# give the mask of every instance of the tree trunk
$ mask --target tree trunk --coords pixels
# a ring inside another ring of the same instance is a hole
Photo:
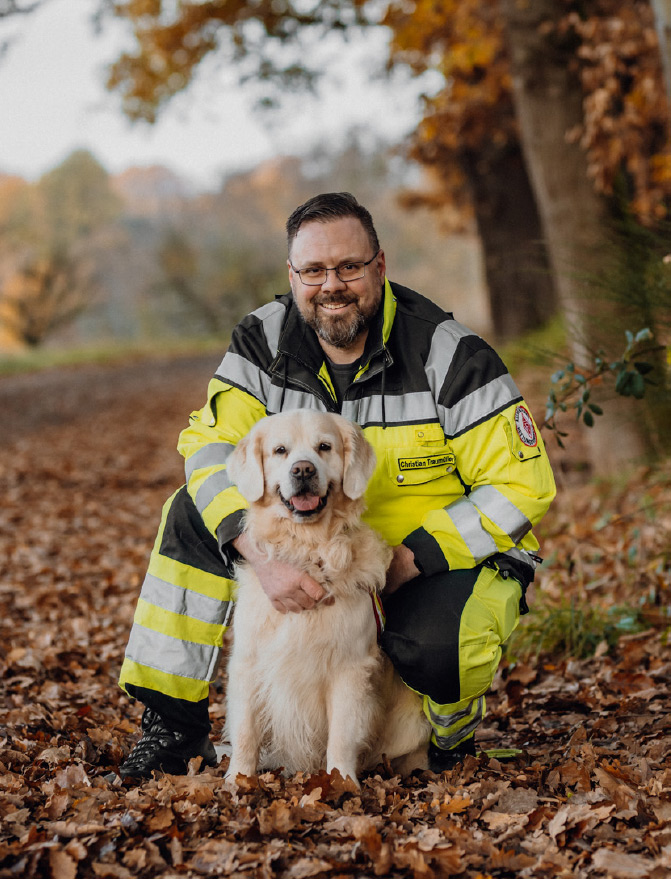
[[[662,63],[667,100],[671,101],[671,0],[651,0],[651,4],[654,12],[657,33],[660,46],[660,51]]]
[[[475,156],[462,158],[462,167],[469,179],[474,202],[477,224],[485,256],[485,272],[494,332],[499,340],[508,340],[544,325],[557,311],[558,299],[547,253],[540,218],[521,150],[510,149],[483,172]]]
[[[578,144],[568,140],[567,133],[583,122],[581,85],[569,68],[573,47],[563,46],[539,27],[542,23],[558,21],[565,9],[561,0],[536,0],[529,2],[501,0],[506,17],[514,96],[526,161],[546,235],[547,244],[562,307],[573,345],[573,356],[578,364],[587,363],[590,354],[603,347],[613,359],[624,349],[624,328],[627,316],[611,302],[597,295],[589,280],[604,277],[613,261],[612,243],[609,236],[608,207],[604,198],[598,195],[588,177],[586,156]],[[625,462],[633,462],[654,453],[649,430],[643,429],[639,410],[625,398],[609,403],[588,434],[592,464],[596,473],[613,473]]]

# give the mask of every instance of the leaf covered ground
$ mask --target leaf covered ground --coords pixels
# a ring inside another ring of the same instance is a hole
[[[564,652],[508,654],[488,701],[489,713],[477,740],[481,749],[518,748],[522,753],[508,760],[482,755],[441,776],[426,772],[403,781],[383,766],[363,779],[360,792],[338,777],[299,775],[289,779],[270,773],[249,780],[236,797],[223,788],[224,767],[183,777],[164,776],[134,787],[108,778],[137,737],[141,706],[130,703],[115,682],[162,503],[181,482],[181,465],[173,447],[188,412],[200,405],[217,359],[182,360],[88,368],[0,379],[5,444],[0,471],[0,877],[240,876],[252,879],[330,877],[661,877],[671,873],[671,649],[667,642],[670,571],[671,475],[668,470],[639,471],[617,484],[583,484],[568,478],[543,529],[543,553],[547,560],[533,599],[538,615],[550,608],[611,608],[627,604],[638,626],[616,625],[598,635],[591,658],[577,659]],[[223,721],[222,685],[213,686],[212,717],[217,734]]]

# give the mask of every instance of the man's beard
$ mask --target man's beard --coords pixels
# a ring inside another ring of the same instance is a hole
[[[341,297],[332,297],[322,296],[299,309],[301,315],[306,324],[313,329],[322,340],[333,347],[341,349],[347,349],[351,347],[362,332],[369,327],[379,307],[379,302],[362,312],[356,300],[348,300]],[[340,304],[346,302],[353,302],[354,309],[343,315],[336,313],[332,315],[319,308],[319,304]]]

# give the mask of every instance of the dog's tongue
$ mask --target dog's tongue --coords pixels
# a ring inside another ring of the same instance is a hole
[[[318,507],[320,500],[319,496],[310,494],[306,494],[302,495],[296,495],[291,498],[291,503],[294,508],[300,511],[310,511],[314,510]]]

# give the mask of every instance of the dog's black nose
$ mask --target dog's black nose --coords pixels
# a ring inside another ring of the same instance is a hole
[[[304,460],[295,462],[291,469],[292,476],[297,478],[304,479],[310,478],[314,476],[316,471],[314,465],[308,461]]]

